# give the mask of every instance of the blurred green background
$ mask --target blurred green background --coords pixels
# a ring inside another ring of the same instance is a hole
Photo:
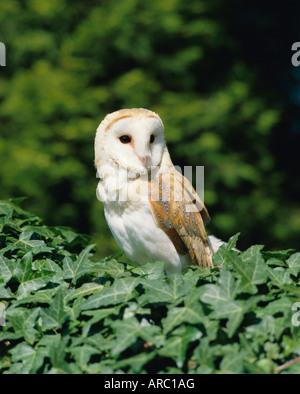
[[[95,191],[97,182],[93,161],[93,145],[96,128],[105,115],[121,108],[144,107],[157,112],[164,122],[167,142],[174,165],[205,165],[205,202],[213,219],[207,231],[225,239],[237,232],[241,232],[239,247],[244,249],[254,243],[265,244],[268,249],[298,248],[300,232],[299,184],[300,100],[300,67],[292,67],[292,43],[300,40],[300,2],[225,0],[151,0],[72,1],[68,0],[9,0],[0,4],[0,39],[7,47],[7,67],[0,67],[0,198],[27,196],[25,208],[41,216],[47,225],[64,225],[93,236],[103,256],[119,251],[104,220],[102,204],[96,199]]]

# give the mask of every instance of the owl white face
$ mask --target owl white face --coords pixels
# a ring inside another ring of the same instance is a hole
[[[104,150],[112,159],[122,167],[138,173],[142,173],[151,169],[151,167],[160,165],[165,145],[163,126],[159,118],[152,116],[136,117],[138,116],[127,116],[113,122],[111,126],[104,132]]]

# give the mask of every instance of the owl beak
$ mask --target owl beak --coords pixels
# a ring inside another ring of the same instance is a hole
[[[143,166],[143,167],[147,168],[151,166],[151,158],[150,154],[146,153],[142,155],[137,154],[137,155]]]
[[[141,138],[136,138],[135,141],[135,147],[134,151],[138,158],[141,164],[144,169],[148,169],[149,166],[151,166],[151,152],[150,147],[147,140],[148,140],[148,136],[147,138],[142,134],[141,133]]]
[[[151,164],[151,160],[149,155],[144,156],[140,157],[139,156],[140,160],[145,168],[149,168],[147,167]]]

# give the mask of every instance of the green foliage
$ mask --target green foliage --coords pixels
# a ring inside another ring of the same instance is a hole
[[[212,218],[208,231],[226,239],[241,230],[240,246],[245,248],[254,243],[264,243],[270,248],[280,249],[298,246],[300,231],[298,164],[298,141],[292,132],[298,125],[295,113],[299,115],[299,106],[294,112],[289,94],[298,97],[296,89],[298,82],[290,62],[290,47],[299,35],[298,11],[291,5],[285,8],[278,2],[247,2],[240,0],[217,1],[193,0],[166,0],[162,1],[122,0],[76,2],[69,0],[20,1],[11,0],[0,5],[1,40],[7,45],[7,66],[0,69],[0,113],[1,125],[0,148],[0,199],[29,195],[26,207],[43,217],[49,225],[68,225],[80,232],[91,234],[101,245],[101,258],[118,250],[107,229],[100,204],[95,197],[97,179],[93,163],[93,144],[96,128],[107,113],[126,107],[145,107],[157,112],[165,123],[166,139],[175,165],[205,166],[205,201]]]
[[[300,355],[300,328],[292,324],[293,304],[300,299],[300,253],[290,250],[275,252],[264,252],[262,245],[256,245],[241,253],[230,250],[236,244],[237,236],[231,238],[226,246],[222,247],[215,256],[216,267],[212,269],[198,267],[190,268],[182,275],[176,275],[166,278],[162,261],[137,268],[110,257],[100,260],[95,259],[94,248],[87,237],[78,235],[68,228],[44,226],[40,219],[23,211],[19,200],[0,201],[0,300],[6,305],[6,325],[0,328],[0,370],[6,374],[51,373],[292,373],[300,374],[300,361],[284,365]]]

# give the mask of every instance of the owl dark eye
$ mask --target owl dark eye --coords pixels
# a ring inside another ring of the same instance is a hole
[[[130,143],[131,141],[131,137],[126,135],[125,135],[123,136],[122,136],[119,138],[122,143],[125,144]]]
[[[155,139],[155,136],[152,134],[150,137],[150,143],[153,143]]]

